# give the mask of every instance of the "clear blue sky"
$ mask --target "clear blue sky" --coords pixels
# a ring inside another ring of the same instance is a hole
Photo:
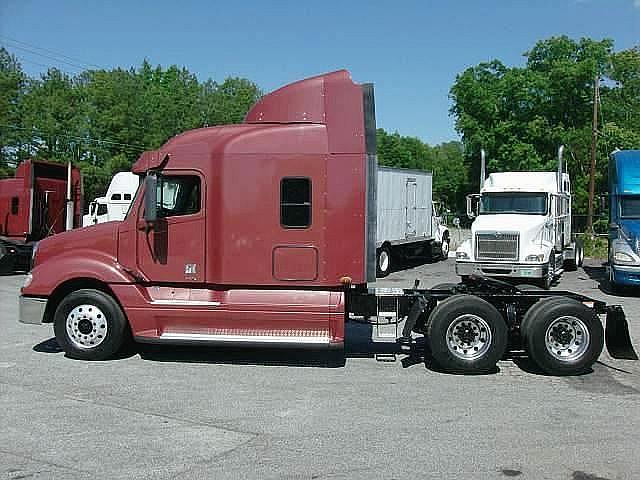
[[[480,62],[497,58],[509,65],[522,65],[523,55],[537,40],[564,33],[572,37],[613,38],[617,50],[640,44],[640,0],[543,0],[377,1],[373,0],[311,1],[200,1],[182,0],[126,1],[58,0],[54,1],[0,0],[0,43],[20,58],[26,71],[33,76],[52,64],[73,74],[78,68],[24,50],[40,47],[83,61],[70,61],[79,66],[89,63],[107,67],[138,66],[145,57],[153,64],[185,66],[201,79],[240,76],[252,79],[266,92],[297,79],[340,68],[348,68],[356,82],[375,82],[378,125],[388,130],[418,137],[432,144],[457,138],[449,112],[448,91],[457,73]],[[24,42],[19,49],[7,38]]]

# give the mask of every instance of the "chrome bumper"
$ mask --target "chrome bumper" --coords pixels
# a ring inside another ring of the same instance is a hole
[[[456,261],[456,274],[461,276],[476,275],[503,277],[536,278],[544,278],[547,274],[548,266],[536,264],[532,265],[501,263],[490,263],[462,262]]]
[[[44,314],[47,303],[47,299],[45,298],[19,296],[19,320],[21,323],[32,324],[42,324],[44,319]]]

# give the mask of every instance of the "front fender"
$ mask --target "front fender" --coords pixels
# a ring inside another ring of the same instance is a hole
[[[30,284],[22,289],[22,294],[29,296],[48,296],[55,290],[57,286],[67,281],[80,278],[90,278],[107,284],[120,283],[132,283],[132,279],[119,264],[114,257],[91,250],[78,249],[72,252],[61,254],[36,265],[31,272],[32,279]]]

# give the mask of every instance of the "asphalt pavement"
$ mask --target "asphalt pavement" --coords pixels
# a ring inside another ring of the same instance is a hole
[[[106,362],[86,362],[67,359],[54,341],[51,326],[22,325],[17,322],[17,295],[24,276],[0,276],[0,478],[15,479],[156,479],[254,479],[401,479],[428,478],[613,480],[640,478],[640,362],[614,360],[604,353],[592,372],[578,377],[562,378],[542,375],[526,359],[502,360],[496,373],[474,376],[451,375],[431,370],[417,357],[400,355],[396,362],[379,362],[366,347],[367,329],[349,326],[345,356],[286,350],[236,350],[193,347],[148,347]],[[584,269],[565,273],[554,289],[572,290],[624,306],[636,350],[640,351],[640,292],[613,297],[598,286],[605,270],[600,262],[588,261]],[[382,286],[410,287],[416,277],[424,288],[456,279],[452,259],[395,273],[378,283]]]

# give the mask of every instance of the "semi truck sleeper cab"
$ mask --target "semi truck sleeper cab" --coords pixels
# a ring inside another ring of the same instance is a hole
[[[524,292],[501,282],[472,277],[459,285],[427,290],[375,291],[367,287],[376,277],[376,181],[375,111],[372,84],[355,84],[344,69],[293,83],[263,97],[248,113],[243,124],[193,130],[174,137],[156,151],[144,152],[131,170],[144,178],[125,219],[60,234],[41,242],[20,297],[20,320],[25,323],[53,323],[56,339],[70,357],[99,360],[113,355],[130,336],[138,342],[304,346],[316,348],[342,348],[347,320],[397,325],[399,341],[411,342],[414,332],[426,335],[434,359],[446,369],[471,373],[493,368],[510,344],[525,348],[540,366],[551,373],[570,374],[585,372],[601,353],[606,334],[598,315],[607,315],[607,345],[614,356],[634,357],[622,310],[576,294]]]

